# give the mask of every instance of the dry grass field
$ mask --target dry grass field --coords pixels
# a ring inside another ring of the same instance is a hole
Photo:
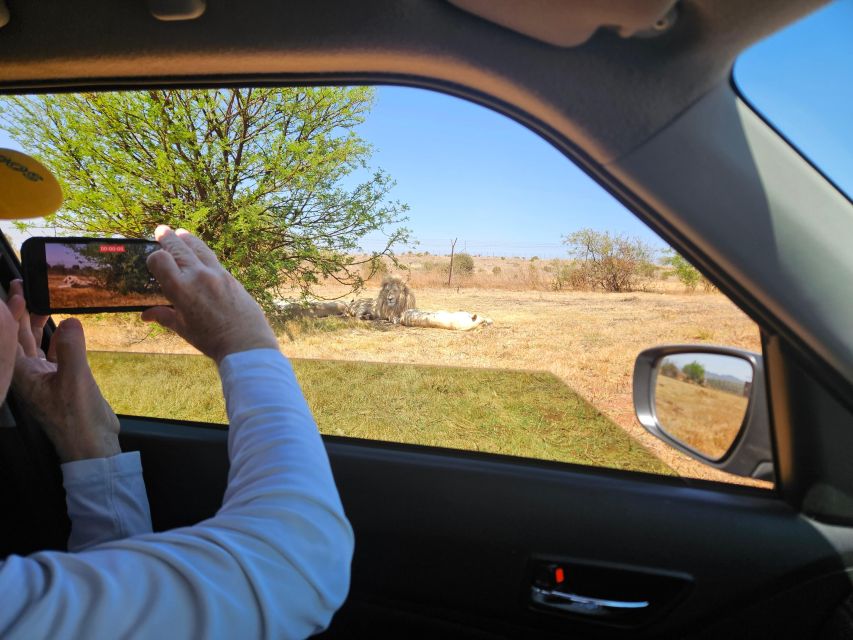
[[[737,482],[743,481],[695,462],[645,432],[635,419],[631,394],[633,363],[638,352],[654,345],[678,343],[719,344],[760,351],[758,327],[719,293],[684,293],[679,284],[670,280],[650,281],[646,291],[615,293],[560,291],[520,287],[516,291],[506,284],[485,288],[486,281],[462,281],[449,288],[440,284],[429,286],[423,271],[411,271],[420,310],[474,311],[492,317],[494,325],[467,332],[404,327],[339,318],[291,321],[280,327],[280,341],[284,353],[293,358],[320,360],[410,364],[548,373],[622,429],[634,442],[681,476]],[[90,349],[112,351],[192,353],[192,349],[176,337],[139,322],[134,316],[84,316]],[[476,259],[481,279],[509,274],[509,282],[514,269],[530,269],[525,260]],[[487,270],[490,263],[511,265],[496,275]],[[344,291],[329,287],[323,291],[324,298],[343,295]],[[378,280],[372,281],[364,295],[373,295],[378,289]]]
[[[720,459],[731,446],[743,422],[749,400],[741,395],[701,386],[661,375],[657,378],[655,390],[655,403],[658,419],[668,433],[694,449],[712,459]]]

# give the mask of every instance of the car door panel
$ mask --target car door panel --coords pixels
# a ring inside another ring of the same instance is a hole
[[[815,523],[798,514],[772,492],[638,474],[337,437],[325,438],[344,506],[356,532],[351,597],[329,634],[344,638],[360,629],[393,634],[405,629],[413,633],[449,625],[447,633],[496,633],[500,637],[561,634],[571,631],[597,635],[686,633],[702,631],[762,601],[767,619],[756,614],[748,619],[752,629],[765,628],[781,609],[789,614],[802,605],[802,623],[815,626],[850,589],[840,554],[853,545],[848,529]],[[123,446],[141,451],[156,530],[187,525],[214,514],[221,499],[227,473],[226,430],[219,427],[122,417]],[[542,612],[530,607],[530,591],[536,562],[559,562],[569,571],[576,566],[616,568],[641,575],[669,575],[683,579],[684,588],[661,606],[656,618],[635,626]],[[784,594],[814,580],[823,581],[816,594],[810,588],[789,602]]]

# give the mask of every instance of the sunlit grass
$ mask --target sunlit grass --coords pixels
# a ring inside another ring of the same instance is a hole
[[[322,433],[445,447],[666,474],[674,472],[551,373],[396,364],[293,359],[292,363]],[[202,356],[101,352],[88,353],[96,377],[106,397],[117,413],[224,424],[227,418],[214,365]]]

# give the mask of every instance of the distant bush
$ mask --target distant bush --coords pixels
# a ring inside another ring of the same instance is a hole
[[[551,269],[552,276],[551,283],[551,289],[556,291],[569,290],[582,290],[591,288],[591,287],[582,269],[570,263],[555,261]]]
[[[500,266],[494,266],[492,270],[493,275],[498,276],[502,273],[502,270]]]
[[[637,280],[653,270],[652,262],[655,252],[654,248],[640,240],[623,234],[613,234],[586,228],[563,237],[563,241],[569,248],[569,253],[575,258],[578,272],[575,279],[586,288],[615,292],[629,291],[637,287]]]
[[[457,253],[453,258],[453,269],[454,273],[458,273],[460,275],[469,275],[473,273],[475,269],[475,263],[473,258],[470,254],[464,253]]]
[[[672,378],[678,378],[680,372],[676,364],[670,361],[666,361],[661,365],[660,374]]]
[[[705,379],[705,368],[698,362],[694,361],[682,367],[682,372],[689,381],[700,385],[704,383]]]
[[[673,267],[676,276],[681,283],[690,291],[694,291],[699,283],[704,280],[700,272],[678,253],[672,250],[669,256],[665,257],[664,262]]]
[[[449,261],[439,260],[432,260],[428,261],[425,261],[423,265],[423,270],[427,272],[436,272],[447,273],[449,266]]]

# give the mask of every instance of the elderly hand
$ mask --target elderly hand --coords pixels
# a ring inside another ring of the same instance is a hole
[[[39,421],[63,462],[112,456],[121,452],[118,441],[119,422],[98,388],[87,361],[82,325],[75,319],[68,319],[62,322],[53,334],[47,356],[39,348],[47,316],[31,316],[22,310],[18,317],[18,344],[14,370],[13,382],[16,392],[31,414]],[[21,281],[17,280],[11,283],[9,306],[18,305],[16,297],[23,302]]]
[[[155,307],[142,312],[142,320],[153,321],[173,330],[195,347],[218,363],[229,354],[257,348],[278,348],[278,343],[260,307],[247,291],[219,263],[214,253],[202,241],[183,229],[174,232],[166,225],[157,226],[155,236],[162,248],[151,254],[147,259],[148,268],[160,284],[163,293],[175,307]]]

